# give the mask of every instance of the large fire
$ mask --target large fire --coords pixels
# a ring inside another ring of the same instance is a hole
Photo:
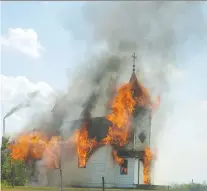
[[[10,154],[12,159],[16,160],[27,161],[31,159],[41,159],[45,149],[46,144],[48,140],[47,136],[46,136],[40,131],[30,131],[32,132],[25,133],[20,135],[16,137],[12,143],[10,143],[8,147],[11,151],[11,153]]]
[[[77,131],[75,137],[76,137],[75,141],[77,150],[78,160],[78,166],[81,167],[85,167],[90,153],[91,153],[92,149],[97,146],[97,143],[95,139],[89,139],[88,136],[87,126],[86,121],[84,124],[83,122],[82,128]]]
[[[79,167],[85,167],[87,161],[91,153],[98,147],[102,145],[105,145],[110,144],[114,146],[122,147],[126,145],[128,142],[132,131],[132,127],[130,118],[135,106],[136,102],[133,98],[131,91],[132,86],[130,84],[126,84],[122,86],[121,86],[119,90],[112,103],[112,113],[108,115],[107,114],[107,119],[112,122],[113,125],[109,127],[109,129],[107,137],[98,142],[94,139],[89,139],[88,136],[87,126],[87,122],[83,123],[81,128],[76,132],[76,139],[77,151],[79,163]],[[118,157],[114,157],[118,164],[122,165],[121,164],[117,158]]]
[[[27,162],[29,162],[32,160],[39,160],[43,158],[43,154],[46,162],[46,166],[49,168],[58,168],[59,164],[58,165],[60,139],[58,136],[54,136],[50,139],[41,131],[37,130],[33,130],[33,131],[17,136],[14,141],[9,144],[8,147],[10,151],[10,155],[13,160],[19,160]]]
[[[104,145],[110,144],[114,149],[112,153],[114,159],[120,166],[124,164],[124,159],[118,156],[116,148],[124,147],[132,139],[133,131],[133,126],[132,119],[136,108],[141,107],[149,107],[153,110],[158,107],[159,98],[155,106],[151,103],[148,92],[138,81],[136,77],[135,73],[133,73],[130,82],[121,86],[116,92],[111,102],[111,112],[106,116],[107,120],[111,122],[108,132],[106,137],[99,141],[94,138],[93,139],[89,138],[88,133],[88,123],[90,123],[90,119],[83,120],[82,126],[76,131],[66,144],[68,144],[72,139],[76,146],[76,150],[78,157],[78,167],[85,167],[88,160],[90,156],[94,151],[96,149]],[[11,151],[11,155],[12,159],[17,160],[22,160],[26,161],[31,160],[36,160],[44,158],[47,168],[59,168],[60,149],[61,141],[60,137],[56,136],[49,139],[43,132],[36,130],[19,136],[8,146]],[[144,184],[150,184],[150,165],[152,158],[150,148],[145,148],[144,161]]]

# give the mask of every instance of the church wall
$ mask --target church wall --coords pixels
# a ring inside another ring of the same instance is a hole
[[[121,175],[120,172],[120,165],[119,167],[116,163],[114,171],[115,173],[115,187],[132,187],[134,186],[133,181],[134,183],[134,159],[132,158],[128,158],[125,160],[128,160],[128,174],[126,175]]]
[[[101,187],[102,185],[102,177],[106,177],[110,176],[111,179],[113,176],[113,171],[112,174],[108,168],[110,166],[111,160],[110,154],[111,156],[111,148],[108,146],[104,146],[106,147],[99,148],[90,158],[87,164],[86,169],[90,170],[89,171],[89,176],[91,177],[91,181],[89,182],[84,182],[84,186],[85,185],[88,187]],[[106,179],[105,181],[111,186],[109,181],[105,178]],[[108,175],[108,176],[105,175],[109,174]]]
[[[116,164],[112,157],[112,148],[109,146],[105,146],[100,148],[95,152],[91,156],[85,168],[77,168],[77,157],[69,169],[63,169],[65,176],[65,185],[68,186],[75,185],[73,186],[92,187],[102,187],[102,177],[106,178],[105,179],[105,187],[134,187],[135,183],[139,173],[139,184],[143,184],[143,163],[141,162],[137,165],[134,163],[138,161],[133,158],[128,158],[128,175],[120,175],[120,166]],[[135,150],[143,150],[145,145],[148,145],[150,136],[149,137],[150,126],[149,119],[151,118],[147,115],[142,114],[138,116],[135,120],[136,134],[136,145]],[[65,126],[63,135],[67,136],[73,134],[74,130],[80,127],[80,121],[76,121],[74,126],[73,122],[67,122],[64,124]],[[143,145],[138,138],[137,138],[140,132],[144,131],[146,135],[146,139]],[[132,149],[134,144],[133,139],[126,148]],[[73,179],[67,180],[69,174]],[[55,173],[58,178],[58,169]],[[71,171],[71,173],[67,173],[66,171]],[[143,120],[143,116],[144,115],[145,119]]]
[[[111,148],[107,146],[100,148],[95,152],[93,154],[89,159],[87,163],[86,168],[78,168],[77,155],[74,159],[73,162],[68,162],[66,169],[65,167],[63,170],[66,178],[64,182],[66,186],[71,186],[90,187],[101,187],[102,185],[102,177],[108,177],[104,179],[107,183],[109,187],[113,187],[113,185],[111,185],[109,180],[114,177],[113,176],[113,170],[110,168],[112,164],[113,165],[110,157],[111,155]],[[71,168],[68,168],[69,164]],[[72,165],[70,164],[73,163]]]
[[[112,152],[112,150],[110,146],[106,146],[99,149],[92,155],[87,164],[86,168],[80,169],[78,169],[80,174],[79,179],[79,186],[86,187],[101,187],[102,185],[102,177],[104,177],[105,185],[105,187],[132,187],[135,185],[133,184],[134,178],[134,159],[129,158],[128,161],[128,174],[126,175],[121,175],[120,172],[120,167],[112,158],[111,150]],[[83,174],[87,174],[87,178],[82,178]]]
[[[78,168],[77,155],[70,159],[70,153],[65,153],[66,157],[64,161],[63,168],[63,180],[65,186],[70,186],[93,187],[102,187],[102,177],[106,178],[105,179],[105,187],[133,187],[135,182],[135,168],[135,158],[126,158],[128,161],[128,175],[120,175],[120,167],[114,160],[112,156],[112,149],[110,145],[99,148],[99,149],[94,152],[87,163],[86,168]],[[51,170],[47,173],[48,179],[47,183],[51,186],[55,186],[59,185],[60,181],[59,174],[59,169],[55,170]],[[139,183],[142,184],[143,182],[143,165],[141,161],[138,166],[140,167],[139,178]]]
[[[143,162],[139,160],[139,184],[144,184],[144,177],[143,174],[144,176],[143,171],[144,169]]]
[[[140,159],[136,158],[134,160],[134,178],[133,181],[134,179],[133,183],[136,185],[139,184],[139,160]]]

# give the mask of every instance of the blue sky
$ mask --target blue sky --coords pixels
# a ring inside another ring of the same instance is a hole
[[[40,59],[33,59],[25,54],[21,54],[16,51],[5,51],[3,47],[2,66],[2,74],[12,76],[27,76],[30,80],[35,82],[39,81],[43,81],[49,84],[56,89],[61,89],[66,87],[68,82],[68,74],[70,77],[73,68],[80,64],[87,54],[90,46],[90,28],[84,21],[84,17],[82,16],[81,9],[84,2],[40,2],[2,2],[2,26],[1,35],[7,34],[9,28],[19,28],[26,29],[31,28],[37,33],[38,39],[45,50],[42,54]],[[187,55],[181,53],[181,57],[188,56],[189,52],[194,52],[199,51],[200,41],[199,43],[190,41],[183,46],[186,47],[191,46],[190,50],[188,47]],[[78,37],[82,37],[82,39],[75,39],[71,31],[79,33]],[[207,16],[207,8],[206,4],[203,9],[204,11],[204,15]],[[207,68],[203,65],[202,72]],[[183,62],[180,67],[186,67]],[[205,77],[205,73],[201,76]],[[192,65],[192,71],[194,70]]]
[[[70,33],[70,28],[77,27],[82,31],[81,8],[81,7],[84,2],[53,2],[45,3],[40,1],[38,2],[2,2],[2,35],[8,34],[8,28],[20,28],[27,29],[29,28],[34,29],[38,36],[40,42],[45,49],[45,51],[40,59],[33,59],[23,54],[19,54],[19,52],[11,51],[3,52],[2,67],[2,72],[4,75],[19,76],[26,76],[31,80],[35,82],[40,81],[44,81],[48,83],[54,88],[61,89],[66,86],[67,83],[66,72],[70,72],[70,68],[76,66],[83,58],[79,55],[84,55],[86,43],[84,39],[80,40],[74,40]],[[75,14],[77,18],[73,19]]]
[[[75,68],[80,66],[81,62],[93,51],[92,34],[92,27],[86,23],[82,14],[82,8],[84,2],[23,2],[2,2],[1,8],[1,40],[3,40],[1,65],[2,64],[1,76],[3,88],[1,102],[3,106],[2,116],[14,106],[26,98],[28,92],[39,88],[41,92],[34,105],[35,109],[25,109],[11,116],[7,121],[7,132],[19,132],[27,122],[28,115],[32,116],[35,112],[39,112],[40,105],[45,106],[45,102],[53,89],[60,90],[58,89],[66,90],[68,82]],[[171,85],[171,93],[165,100],[173,100],[173,112],[166,121],[164,134],[160,139],[160,152],[161,159],[158,160],[157,168],[159,168],[157,178],[158,182],[171,181],[172,179],[176,181],[187,181],[193,178],[199,181],[206,179],[206,169],[207,154],[203,151],[207,149],[206,135],[207,120],[206,122],[207,104],[207,58],[206,53],[207,49],[206,45],[207,39],[200,39],[196,38],[192,35],[176,54],[176,58],[175,62],[177,67]],[[207,27],[207,3],[203,3],[203,15],[205,18],[205,24]],[[18,36],[14,36],[8,40],[9,28],[12,35],[18,32]],[[191,166],[189,172],[179,170],[183,167]],[[198,164],[194,164],[198,157],[201,162]],[[194,154],[192,149],[196,149],[197,155]],[[203,167],[205,173],[201,172]],[[35,37],[37,34],[38,42]],[[31,29],[30,33],[27,29]],[[25,38],[28,34],[29,38]],[[21,43],[17,38],[21,39]],[[195,177],[190,176],[195,174]]]

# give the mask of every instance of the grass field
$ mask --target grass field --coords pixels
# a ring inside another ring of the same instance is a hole
[[[58,187],[18,187],[18,186],[13,188],[11,187],[2,187],[1,190],[4,191],[60,191],[60,188]],[[64,188],[64,191],[102,191],[102,188]],[[111,189],[105,188],[105,191],[146,191],[146,190],[136,189]],[[192,189],[186,188],[171,188],[169,191],[192,191]],[[207,191],[207,187],[205,187],[201,189],[193,189],[193,191]],[[156,190],[157,191],[167,191],[169,190],[165,188],[162,189]],[[154,191],[152,190],[147,190],[148,191]]]
[[[4,191],[60,191],[60,188],[50,187],[13,187],[15,188],[9,187],[2,187],[1,190]],[[102,188],[64,188],[64,191],[102,191]],[[135,189],[109,189],[105,188],[105,191],[131,191]],[[140,191],[146,191],[144,190],[137,190]],[[149,189],[148,191],[150,191]],[[164,191],[163,189],[162,191]]]

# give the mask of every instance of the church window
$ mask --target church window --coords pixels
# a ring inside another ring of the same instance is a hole
[[[128,160],[124,160],[124,162],[122,166],[120,168],[120,174],[123,175],[127,175],[128,173]]]

